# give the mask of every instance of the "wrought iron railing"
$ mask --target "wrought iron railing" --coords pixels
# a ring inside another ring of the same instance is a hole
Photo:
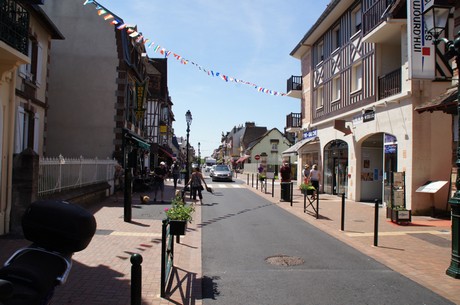
[[[299,128],[302,126],[302,122],[301,113],[292,113],[286,116],[286,128]]]
[[[26,55],[28,55],[28,38],[29,18],[29,14],[20,4],[13,0],[0,0],[0,40],[17,50]]]
[[[379,76],[378,79],[378,98],[379,100],[396,94],[401,93],[402,86],[401,81],[401,68],[398,68],[398,69],[386,74],[387,75]]]
[[[114,168],[117,163],[117,160],[111,160],[87,159],[81,158],[67,159],[60,155],[59,157],[51,158],[40,158],[39,163],[39,170],[38,193],[38,197],[45,195],[71,189],[102,182],[112,182],[114,175]]]
[[[377,0],[367,8],[364,8],[363,15],[363,35],[365,36],[380,24],[384,21],[385,14],[390,4],[391,4],[395,1],[389,0]]]
[[[289,92],[293,90],[302,90],[302,77],[300,76],[292,76],[288,79],[287,84],[287,92]]]

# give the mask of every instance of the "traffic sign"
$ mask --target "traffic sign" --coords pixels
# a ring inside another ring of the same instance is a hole
[[[260,159],[260,155],[255,155],[254,159],[255,157],[255,160],[259,160]]]

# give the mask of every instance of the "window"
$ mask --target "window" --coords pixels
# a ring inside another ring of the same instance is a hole
[[[318,56],[318,62],[320,62],[324,60],[324,45],[323,41],[320,41],[318,44],[317,48]]]
[[[20,106],[17,110],[17,116],[15,132],[15,138],[14,153],[20,153],[27,148],[31,148],[38,153],[39,129],[39,118],[37,114],[27,110]]]
[[[352,68],[352,86],[351,90],[353,91],[357,91],[362,89],[362,64],[361,63],[354,65]]]
[[[316,107],[319,108],[323,107],[324,103],[323,91],[323,87],[321,86],[322,87],[318,87],[316,93]]]
[[[362,22],[362,17],[361,6],[358,6],[352,13],[352,25],[351,34],[353,35],[361,30]]]
[[[39,87],[42,83],[43,61],[42,56],[43,58],[43,49],[42,45],[35,40],[29,39],[28,44],[28,56],[31,62],[30,64],[21,65],[19,69],[19,75],[26,80],[33,83]]]
[[[340,47],[341,46],[340,33],[340,26],[338,26],[334,28],[332,32],[332,50],[334,50]]]
[[[332,84],[333,87],[332,98],[333,101],[340,99],[341,86],[340,81],[340,77],[337,77],[333,79]]]
[[[271,145],[271,151],[278,151],[278,142],[272,142]]]

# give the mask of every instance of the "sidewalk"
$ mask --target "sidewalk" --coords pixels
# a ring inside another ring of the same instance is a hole
[[[97,232],[87,249],[74,255],[74,264],[67,283],[57,289],[52,305],[78,305],[83,304],[94,305],[109,304],[130,305],[131,255],[137,253],[142,255],[142,305],[184,304],[202,304],[201,287],[202,276],[201,255],[201,206],[197,205],[192,224],[188,226],[187,234],[181,237],[180,244],[175,244],[174,266],[176,266],[169,289],[170,295],[167,299],[160,298],[161,246],[161,221],[165,218],[163,209],[170,206],[169,200],[175,193],[169,180],[165,188],[165,203],[140,204],[140,195],[147,195],[153,198],[151,192],[133,194],[132,222],[128,223],[123,221],[123,204],[122,199],[114,203],[114,197],[110,197],[92,210],[97,220]],[[411,225],[399,226],[387,221],[384,208],[379,209],[379,223],[378,246],[374,247],[374,206],[346,200],[344,231],[340,231],[341,223],[341,197],[320,194],[319,220],[310,207],[303,213],[303,195],[295,188],[293,206],[288,202],[280,202],[280,185],[275,183],[274,198],[271,194],[271,183],[267,188],[266,194],[248,184],[245,175],[238,175],[238,179],[244,182],[246,187],[271,202],[371,257],[394,270],[460,305],[460,281],[444,274],[450,263],[451,251],[451,222],[427,217],[413,217]],[[0,240],[0,263],[4,262],[18,247],[29,244],[24,240],[3,236]]]
[[[341,231],[341,220],[342,198],[332,195],[320,194],[319,219],[316,219],[316,214],[310,206],[304,214],[304,198],[300,191],[294,185],[293,196],[293,205],[289,202],[280,202],[280,184],[275,182],[274,198],[271,194],[272,188],[269,182],[267,186],[268,195],[260,191],[260,184],[257,191],[249,180],[248,188],[280,207],[369,256],[399,273],[455,303],[460,305],[460,279],[455,279],[446,275],[445,272],[450,265],[451,253],[451,221],[422,216],[412,216],[412,221],[410,225],[397,225],[386,219],[386,209],[380,207],[378,224],[377,247],[374,246],[374,225],[375,209],[374,204],[359,203],[351,200],[345,200],[345,212],[344,231]],[[247,179],[241,174],[240,178],[246,183]]]

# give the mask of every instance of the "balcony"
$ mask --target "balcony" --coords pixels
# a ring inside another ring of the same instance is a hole
[[[288,79],[287,84],[287,96],[300,99],[302,95],[302,77],[300,76],[292,76]]]
[[[301,130],[302,126],[302,118],[301,113],[292,113],[286,116],[286,129],[285,127],[286,132],[295,132]]]
[[[400,68],[381,76],[378,77],[378,98],[379,100],[401,93],[402,86],[401,81],[401,70]]]
[[[23,54],[28,55],[28,37],[29,17],[29,13],[20,5],[16,1],[10,0],[4,0],[0,8],[0,40],[4,42],[11,47],[15,49]]]
[[[406,24],[406,19],[396,19],[388,14],[392,5],[392,1],[388,0],[377,0],[363,12],[363,41],[369,43],[381,43],[399,41],[400,39],[400,27]]]

